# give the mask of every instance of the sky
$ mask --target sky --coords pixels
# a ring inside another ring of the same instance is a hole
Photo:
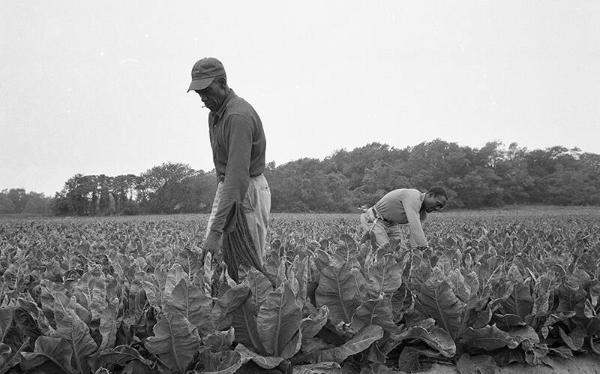
[[[0,15],[0,190],[18,187],[52,196],[75,174],[138,174],[166,162],[178,162],[207,171],[213,169],[207,123],[208,111],[194,92],[187,93],[192,65],[201,57],[212,56],[223,61],[231,89],[252,104],[261,117],[267,138],[267,160],[280,164],[306,157],[322,159],[341,149],[351,150],[378,141],[400,149],[437,139],[477,148],[491,141],[501,141],[506,147],[513,142],[530,150],[560,145],[600,155],[600,2],[571,0],[557,1],[353,1],[155,1],[5,0]]]

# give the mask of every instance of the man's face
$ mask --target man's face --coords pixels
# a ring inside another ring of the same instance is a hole
[[[211,111],[215,111],[218,110],[225,99],[227,95],[226,91],[218,81],[216,78],[209,86],[202,90],[197,90],[195,91],[200,97],[205,106]]]
[[[423,205],[425,209],[428,213],[441,210],[446,204],[447,203],[447,199],[443,196],[434,196],[430,193],[427,193],[423,201]]]

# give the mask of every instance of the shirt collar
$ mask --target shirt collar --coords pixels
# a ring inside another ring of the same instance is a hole
[[[419,199],[421,204],[420,205],[420,213],[421,213],[425,212],[426,214],[425,207],[424,208],[423,203],[426,193],[421,193],[420,197]]]
[[[213,116],[215,124],[222,117],[226,109],[228,103],[230,102],[232,98],[236,96],[234,91],[230,88],[228,94],[220,107],[214,112],[209,113]]]

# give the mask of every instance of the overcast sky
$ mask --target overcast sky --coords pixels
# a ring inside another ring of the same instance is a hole
[[[349,150],[375,141],[402,148],[438,138],[464,146],[480,147],[489,141],[515,142],[530,150],[555,146],[578,147],[587,152],[600,153],[600,2],[594,1],[296,1],[91,1],[5,0],[0,13],[0,189],[19,187],[53,196],[74,174],[139,174],[164,162],[183,162],[196,169],[213,169],[207,126],[208,113],[195,93],[186,93],[193,63],[201,57],[215,56],[224,63],[231,88],[254,106],[262,119],[267,137],[267,160],[281,164],[304,157],[323,158],[342,148]]]

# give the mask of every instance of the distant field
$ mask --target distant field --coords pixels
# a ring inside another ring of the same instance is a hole
[[[585,207],[569,206],[565,207],[561,206],[513,206],[509,207],[497,208],[492,209],[472,210],[457,210],[438,213],[439,215],[460,216],[475,216],[479,215],[494,216],[541,216],[546,215],[551,216],[574,215],[600,216],[600,207]]]
[[[600,207],[583,207],[571,206],[567,207],[559,206],[510,206],[512,207],[495,208],[475,210],[450,210],[437,213],[433,213],[429,215],[429,219],[440,219],[458,217],[487,217],[542,216],[581,216],[600,217]],[[156,215],[120,216],[98,217],[54,217],[34,215],[12,215],[0,215],[0,221],[15,220],[54,220],[66,222],[73,221],[105,220],[126,221],[147,221],[164,220],[187,221],[196,221],[203,222],[208,219],[208,214],[190,214]],[[306,219],[311,218],[321,220],[325,220],[333,218],[346,219],[350,220],[354,219],[358,220],[360,213],[357,209],[357,213],[272,213],[272,219]]]

